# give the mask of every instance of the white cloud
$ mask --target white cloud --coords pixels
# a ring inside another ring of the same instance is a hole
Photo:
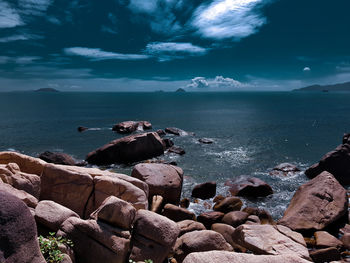
[[[187,88],[196,88],[201,89],[205,88],[208,89],[219,90],[222,88],[225,90],[240,89],[238,88],[250,87],[250,85],[240,82],[231,78],[226,78],[222,76],[217,76],[213,79],[207,79],[204,77],[196,77],[192,79],[190,84],[187,85]]]
[[[311,68],[309,67],[304,67],[303,71],[306,72],[312,71],[311,70]]]
[[[183,58],[187,56],[199,56],[204,55],[207,53],[207,49],[199,46],[193,45],[192,43],[170,42],[155,42],[147,44],[147,45],[144,52],[153,56],[158,57],[159,61],[167,61],[172,59],[176,59]]]
[[[49,6],[53,3],[53,0],[19,0],[19,4],[21,8],[21,13],[27,15],[32,15],[39,16],[44,15]]]
[[[23,25],[23,23],[19,15],[15,9],[11,7],[8,3],[1,0],[0,1],[0,28],[12,28],[18,26]]]
[[[56,17],[52,16],[48,16],[47,19],[50,23],[57,25],[61,25],[63,23]]]
[[[74,47],[69,47],[71,48],[65,48],[64,50],[65,54],[70,55],[81,56],[86,57],[95,61],[106,60],[142,60],[147,59],[150,57],[148,55],[140,54],[125,54],[112,52],[104,51],[99,48]]]
[[[16,35],[12,35],[7,37],[4,37],[0,38],[0,43],[3,43],[15,41],[22,41],[32,39],[38,39],[42,38],[42,36],[31,34],[20,34]]]
[[[233,38],[238,40],[248,36],[257,32],[262,25],[266,23],[266,19],[257,11],[258,8],[265,0],[215,0],[208,4],[203,4],[199,6],[193,14],[192,25],[200,35],[206,38],[219,39]]]
[[[9,64],[9,63],[13,64],[18,64],[23,65],[32,63],[36,60],[38,60],[42,58],[38,56],[20,56],[16,57],[4,56],[0,56],[0,64]]]
[[[158,0],[130,0],[130,3],[128,7],[135,12],[148,13],[152,13],[156,11],[158,4]]]

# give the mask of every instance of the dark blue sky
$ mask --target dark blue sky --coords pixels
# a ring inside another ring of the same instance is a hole
[[[241,90],[287,90],[317,83],[324,84],[350,81],[350,0],[203,0],[12,0],[0,0],[0,90],[32,89],[50,87],[72,91],[133,91],[172,90],[182,87],[188,90],[218,91]]]

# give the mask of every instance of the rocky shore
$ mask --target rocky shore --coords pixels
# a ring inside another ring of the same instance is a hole
[[[273,189],[265,182],[258,178],[239,178],[225,182],[229,190],[227,196],[216,195],[216,182],[204,182],[192,188],[192,195],[181,199],[184,176],[183,170],[174,164],[146,161],[151,158],[161,156],[167,149],[174,147],[169,140],[161,137],[167,132],[179,137],[187,132],[171,127],[164,131],[135,133],[110,142],[88,154],[85,162],[77,162],[68,155],[46,152],[38,158],[15,152],[0,152],[0,262],[39,263],[46,262],[39,249],[38,235],[47,236],[54,231],[56,236],[71,240],[75,246],[62,245],[59,249],[63,255],[63,263],[119,263],[151,260],[155,263],[171,262],[175,263],[258,262],[349,262],[350,234],[348,194],[344,186],[350,183],[350,134],[345,135],[341,145],[321,158],[320,162],[305,171],[310,180],[298,188],[282,218],[276,222],[266,210],[255,207],[245,207],[240,197],[265,197],[273,194]],[[130,121],[115,125],[114,131],[124,134],[151,128],[151,123],[143,121],[137,122]],[[118,163],[133,165],[131,176],[93,167],[90,165],[106,165]],[[271,170],[271,176],[290,176],[301,171],[291,164],[282,164]],[[197,215],[188,209],[189,203],[213,198],[214,205],[205,202],[208,211]],[[207,144],[214,142],[204,138],[201,142]]]

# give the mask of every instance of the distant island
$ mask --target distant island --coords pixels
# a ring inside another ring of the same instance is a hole
[[[180,88],[175,91],[176,92],[187,92],[182,88]]]
[[[35,90],[35,92],[59,92],[59,91],[53,88],[42,88]]]
[[[329,85],[316,85],[308,86],[303,88],[292,90],[295,91],[321,91],[325,92],[332,91],[350,91],[350,82],[346,82],[344,83]]]

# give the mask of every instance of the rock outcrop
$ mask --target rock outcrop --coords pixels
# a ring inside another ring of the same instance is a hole
[[[121,134],[129,134],[139,129],[141,130],[146,129],[150,129],[152,128],[152,124],[150,122],[146,121],[125,121],[114,125],[112,129],[112,130]]]
[[[156,132],[151,132],[149,133],[145,133],[127,136],[120,139],[115,140],[88,154],[86,158],[86,161],[91,164],[102,165],[107,165],[117,163],[126,163],[126,164],[151,158],[164,154],[165,146],[163,141]]]
[[[42,153],[37,157],[49,163],[59,164],[64,165],[76,165],[76,162],[73,157],[67,154],[60,152],[54,152],[46,151]]]
[[[38,200],[33,196],[22,190],[19,190],[11,186],[11,185],[0,182],[0,192],[6,192],[10,194],[15,196],[25,203],[28,207],[34,208],[37,206],[38,202]]]
[[[321,174],[298,188],[282,218],[279,223],[297,231],[315,231],[324,229],[327,226],[335,222],[347,213],[348,201],[346,191],[333,176],[333,175],[327,172],[322,172]]]
[[[273,191],[270,185],[263,181],[258,178],[253,177],[249,178],[245,178],[244,177],[229,181],[227,181],[224,185],[229,186],[229,190],[232,195],[242,196],[255,197],[264,197],[273,194]]]

